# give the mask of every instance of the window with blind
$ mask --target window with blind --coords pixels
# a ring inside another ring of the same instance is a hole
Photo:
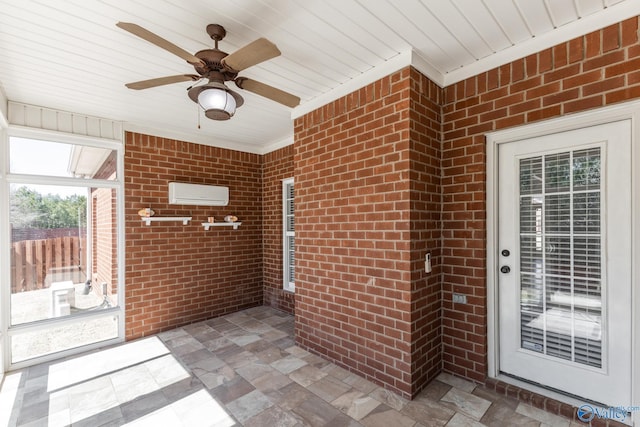
[[[294,181],[291,177],[290,179],[283,180],[283,287],[285,291],[295,292],[295,234],[294,227],[295,223],[294,218]]]
[[[602,366],[602,338],[601,211],[600,148],[596,148],[545,155],[520,160],[521,322],[521,344],[522,348],[598,368]]]

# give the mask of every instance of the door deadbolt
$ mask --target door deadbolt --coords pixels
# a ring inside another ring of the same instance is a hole
[[[510,272],[510,267],[505,265],[500,268],[500,271],[505,274]]]
[[[510,255],[510,251],[506,249],[504,249],[501,251],[501,255],[505,257],[508,257]]]

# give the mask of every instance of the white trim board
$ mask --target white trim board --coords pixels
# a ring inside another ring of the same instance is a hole
[[[640,355],[640,309],[640,268],[640,204],[640,101],[632,101],[626,103],[562,117],[546,121],[493,132],[486,134],[487,163],[486,167],[487,245],[487,313],[488,377],[498,379],[527,389],[527,383],[518,382],[501,375],[499,363],[499,337],[497,311],[498,303],[497,275],[497,253],[499,249],[497,240],[498,222],[498,145],[505,143],[627,119],[631,120],[632,130],[632,178],[632,271],[631,275],[632,285],[632,342],[629,349],[632,353],[632,360],[637,360]],[[631,405],[640,406],[640,366],[634,364],[630,373],[632,378]],[[551,392],[545,393],[543,388],[534,391],[571,404],[575,404],[575,400]],[[632,422],[640,422],[640,413],[632,413]]]
[[[6,96],[1,85],[0,87],[0,129],[7,128],[9,123],[8,122],[8,101]]]

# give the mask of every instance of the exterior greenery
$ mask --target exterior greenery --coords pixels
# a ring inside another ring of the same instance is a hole
[[[24,186],[10,193],[11,222],[14,228],[34,228],[45,229],[78,227],[86,224],[86,206],[87,200],[86,196],[71,195],[64,198],[58,195],[47,194],[43,195]]]

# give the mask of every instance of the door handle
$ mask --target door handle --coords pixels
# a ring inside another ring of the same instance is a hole
[[[510,267],[506,265],[505,265],[501,267],[500,270],[502,273],[506,273],[505,274],[510,272]]]

